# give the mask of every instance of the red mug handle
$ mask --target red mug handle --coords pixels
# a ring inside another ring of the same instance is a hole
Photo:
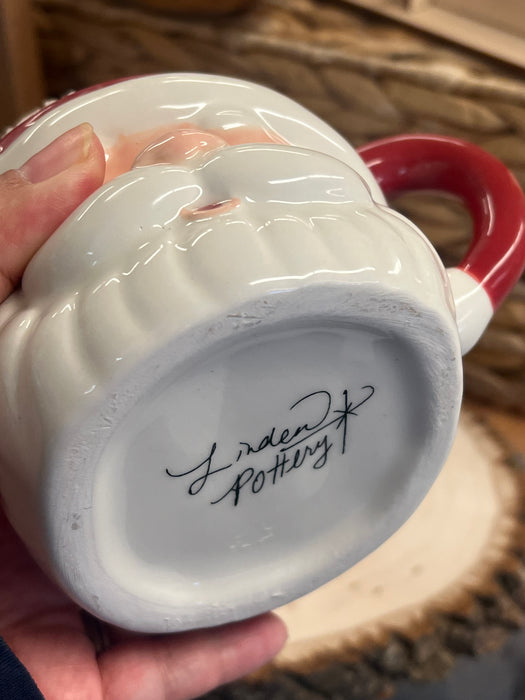
[[[465,256],[458,266],[447,270],[456,307],[456,316],[463,355],[467,352],[478,340],[496,309],[520,277],[525,267],[525,197],[513,174],[497,159],[482,149],[462,140],[438,135],[414,134],[381,139],[357,150],[388,198],[405,191],[428,190],[446,191],[462,199],[473,219],[473,239]]]

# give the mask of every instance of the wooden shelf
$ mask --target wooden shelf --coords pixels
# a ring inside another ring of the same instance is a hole
[[[438,5],[431,0],[343,0],[349,4],[377,12],[404,23],[432,33],[525,69],[525,29],[516,25],[516,32],[506,31],[502,26],[508,26],[508,23],[496,26],[490,20],[490,16],[481,14],[476,19],[475,8],[470,15]],[[525,14],[523,21],[525,25]]]

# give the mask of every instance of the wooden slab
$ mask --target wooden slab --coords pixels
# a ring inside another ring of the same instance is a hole
[[[443,677],[461,654],[481,654],[500,646],[512,630],[525,625],[525,420],[477,407],[463,411],[456,440],[442,473],[416,513],[388,542],[342,576],[307,596],[277,610],[290,627],[289,642],[275,661],[257,674],[207,695],[207,700],[326,700],[387,698],[401,679],[433,680]]]
[[[410,520],[385,544],[349,571],[311,594],[282,608],[278,612],[288,625],[290,632],[289,642],[277,660],[278,666],[300,667],[305,657],[337,650],[342,644],[354,646],[379,644],[394,632],[410,635],[418,633],[428,616],[435,612],[452,612],[463,609],[474,591],[491,593],[494,587],[492,579],[494,571],[506,558],[523,534],[523,527],[517,518],[523,493],[523,477],[504,463],[502,449],[472,416],[463,414],[456,440],[446,465],[428,496]]]

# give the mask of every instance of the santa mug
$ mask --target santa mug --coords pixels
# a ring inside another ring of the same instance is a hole
[[[1,143],[0,171],[16,168],[62,133],[83,122],[91,122],[107,153],[107,180],[58,229],[27,266],[20,288],[0,307],[0,488],[8,517],[40,565],[82,606],[100,618],[133,630],[162,632],[222,624],[277,607],[337,576],[386,540],[413,512],[440,471],[453,441],[462,395],[462,355],[477,341],[496,307],[520,275],[525,261],[525,202],[519,186],[503,165],[474,145],[440,136],[412,135],[386,139],[356,151],[325,123],[281,94],[237,79],[176,73],[131,79],[76,93],[47,107],[14,129]],[[468,254],[457,268],[445,270],[430,243],[413,224],[387,206],[384,195],[408,189],[441,189],[462,197],[474,217],[474,237]]]

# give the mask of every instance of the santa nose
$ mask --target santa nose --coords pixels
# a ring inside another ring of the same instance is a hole
[[[140,167],[158,164],[182,164],[194,158],[226,146],[227,142],[219,136],[212,133],[195,128],[180,128],[171,130],[147,146],[136,158],[132,167]]]

